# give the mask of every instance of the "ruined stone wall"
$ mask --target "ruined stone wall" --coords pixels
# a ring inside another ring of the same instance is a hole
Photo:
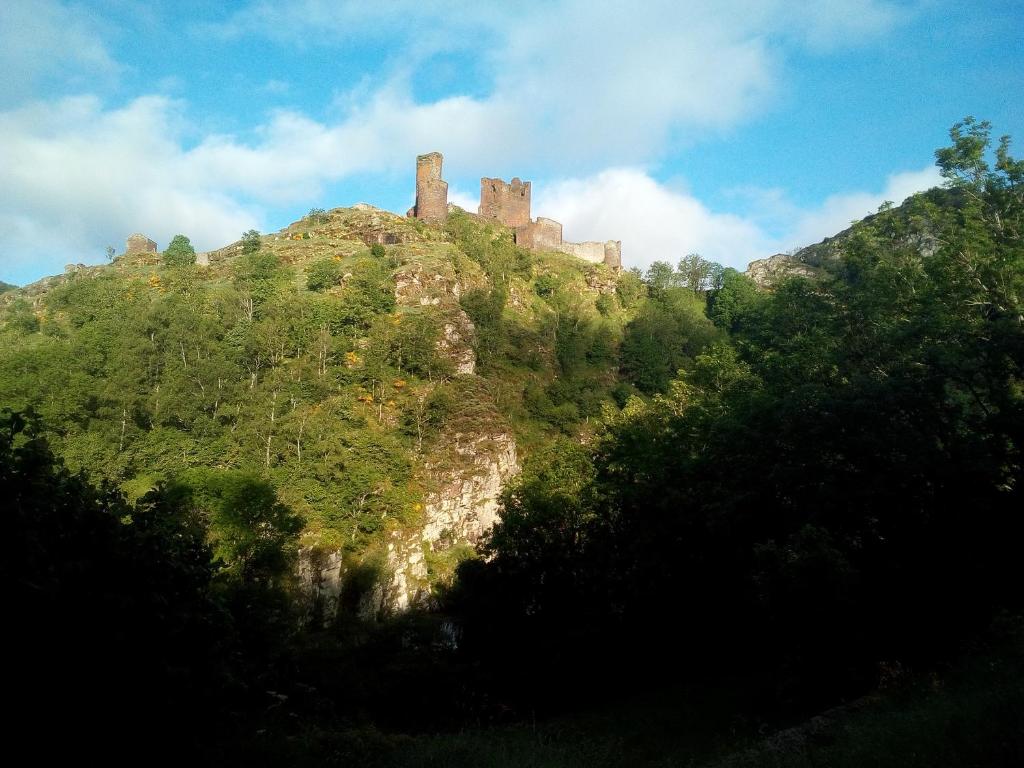
[[[562,241],[562,226],[559,222],[543,217],[531,221],[531,183],[514,178],[508,184],[499,178],[483,177],[481,181],[479,215],[496,221],[514,230],[516,243],[523,248],[536,251],[560,251],[594,263],[602,263],[614,268],[621,268],[621,241],[570,243]],[[436,224],[446,221],[448,210],[447,197],[448,185],[442,178],[443,156],[437,152],[417,156],[416,191],[416,202],[406,215]]]
[[[621,267],[621,241],[612,241],[600,242],[588,241],[580,243],[563,242],[556,250],[578,257],[592,263],[602,263],[612,267]]]
[[[447,216],[447,199],[448,185],[442,178],[443,155],[437,152],[417,156],[416,185],[416,201],[413,212],[414,217],[430,223],[443,223]]]
[[[515,178],[508,184],[497,178],[481,178],[480,205],[478,211],[481,216],[494,219],[511,228],[525,227],[531,223],[530,209],[531,183]]]
[[[592,263],[603,263],[605,254],[603,242],[587,242],[577,243],[563,242],[557,250],[577,257]]]
[[[125,252],[127,255],[138,254],[157,254],[157,244],[152,240],[139,233],[134,233],[127,238]]]
[[[617,269],[622,267],[621,250],[621,241],[606,241],[604,245],[605,256],[604,263],[609,266]]]
[[[559,222],[539,216],[535,221],[516,229],[516,243],[524,248],[539,251],[556,251],[562,243],[562,226]]]

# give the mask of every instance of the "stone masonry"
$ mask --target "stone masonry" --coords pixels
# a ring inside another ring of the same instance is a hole
[[[516,243],[527,249],[537,251],[557,251],[569,254],[593,263],[602,263],[614,268],[621,268],[621,241],[571,243],[563,240],[562,224],[549,218],[539,217],[535,220],[531,219],[531,184],[514,177],[511,183],[506,183],[499,178],[481,178],[481,191],[479,215],[496,220],[514,230]]]
[[[496,220],[513,229],[530,224],[531,182],[522,182],[517,177],[507,184],[503,180],[495,178],[481,178],[479,215]]]
[[[579,243],[563,242],[555,250],[572,255],[593,263],[603,263],[609,266],[619,268],[621,267],[621,241],[614,241],[598,242],[590,241]]]
[[[447,216],[447,197],[448,187],[447,182],[442,180],[442,169],[443,157],[441,153],[434,152],[417,156],[416,183],[416,200],[415,205],[408,215],[427,222],[436,224],[443,223]]]
[[[481,181],[478,215],[496,221],[513,230],[516,243],[529,250],[563,252],[593,263],[602,263],[614,269],[621,268],[621,241],[571,243],[563,240],[563,229],[561,223],[548,218],[531,219],[531,182],[514,178],[508,184],[499,178],[483,177]],[[447,183],[441,179],[443,157],[439,152],[417,156],[416,202],[406,215],[435,224],[443,223],[447,216]]]
[[[157,244],[152,240],[139,233],[134,233],[127,238],[125,252],[127,255],[140,254],[157,254]]]
[[[558,250],[563,241],[562,236],[562,226],[559,222],[543,217],[539,217],[534,221],[516,228],[515,237],[517,243],[530,250],[543,251]]]

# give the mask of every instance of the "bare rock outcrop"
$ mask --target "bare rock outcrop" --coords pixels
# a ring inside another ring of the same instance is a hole
[[[417,262],[410,262],[399,268],[394,275],[396,302],[403,306],[436,306],[444,309],[444,320],[441,337],[437,344],[438,353],[451,361],[457,374],[474,374],[476,365],[476,354],[473,346],[476,332],[473,323],[458,303],[464,288],[451,272],[450,267],[442,270],[432,270]]]
[[[401,612],[413,606],[427,603],[430,596],[426,558],[427,552],[441,552],[459,544],[478,545],[499,519],[499,498],[505,483],[519,472],[516,444],[510,434],[499,434],[473,437],[457,434],[453,436],[455,453],[465,461],[460,468],[447,470],[440,476],[437,490],[427,496],[422,527],[410,535],[396,534],[388,545],[387,569],[391,579],[382,591],[380,609],[384,612]]]
[[[381,562],[373,568],[372,581],[362,589],[351,587],[351,582],[361,577],[360,569],[367,570],[366,563],[344,563],[341,551],[324,551],[314,547],[300,548],[297,574],[308,600],[307,619],[316,623],[328,623],[337,616],[347,590],[354,600],[346,608],[365,620],[375,620],[417,607],[429,606],[431,598],[431,575],[428,560],[431,555],[440,555],[458,545],[478,546],[500,517],[500,496],[505,484],[519,472],[517,449],[513,437],[503,433],[473,436],[461,434],[451,436],[452,452],[461,460],[457,467],[426,467],[434,476],[436,488],[426,497],[420,524],[411,530],[393,532]]]
[[[750,262],[745,274],[761,287],[768,288],[786,278],[797,276],[802,277],[812,277],[815,273],[815,268],[803,263],[795,255],[777,254],[770,257]]]
[[[476,355],[473,344],[475,336],[475,327],[469,317],[463,310],[459,309],[443,327],[442,335],[437,344],[438,351],[452,362],[456,373],[461,375],[474,374],[476,365]]]

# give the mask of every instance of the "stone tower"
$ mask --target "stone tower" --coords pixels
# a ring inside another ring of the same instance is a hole
[[[523,227],[531,223],[531,182],[521,182],[519,178],[514,178],[507,184],[500,178],[481,178],[481,186],[480,205],[478,211],[481,216],[494,219],[511,228]]]
[[[416,183],[416,201],[411,213],[414,217],[430,223],[443,223],[447,216],[447,196],[448,186],[446,182],[442,180],[442,170],[443,156],[439,151],[417,156]]]

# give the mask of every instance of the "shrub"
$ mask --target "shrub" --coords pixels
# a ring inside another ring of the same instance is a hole
[[[307,269],[307,288],[312,291],[323,291],[339,283],[342,275],[342,269],[340,263],[331,258],[326,258],[313,263]]]
[[[541,297],[547,297],[553,295],[557,289],[559,284],[558,278],[550,274],[543,274],[537,277],[534,286],[534,290],[537,295]]]

